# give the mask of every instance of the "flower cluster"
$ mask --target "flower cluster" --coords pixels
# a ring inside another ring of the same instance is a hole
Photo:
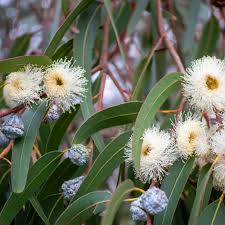
[[[189,68],[187,68],[185,73],[182,78],[183,94],[187,101],[191,107],[190,111],[177,114],[176,119],[169,131],[164,131],[155,126],[146,129],[142,137],[143,142],[141,147],[140,168],[136,173],[139,178],[145,182],[150,182],[153,178],[161,182],[163,175],[167,173],[167,168],[173,164],[179,157],[184,161],[191,157],[195,157],[197,162],[213,163],[213,170],[214,186],[224,191],[225,184],[225,115],[223,112],[225,109],[225,65],[223,61],[214,57],[207,56],[193,62]],[[133,165],[132,146],[132,136],[125,149],[125,159],[127,163]]]
[[[30,65],[25,67],[20,71],[9,74],[6,79],[3,90],[3,95],[6,103],[10,108],[15,107],[21,104],[28,106],[35,102],[39,101],[45,97],[49,100],[54,112],[50,112],[50,119],[57,117],[56,106],[64,112],[66,111],[70,111],[72,107],[81,102],[85,95],[86,90],[85,86],[87,82],[86,78],[84,76],[85,71],[80,67],[75,67],[72,62],[72,60],[69,61],[65,60],[59,60],[52,63],[47,69],[39,68]]]

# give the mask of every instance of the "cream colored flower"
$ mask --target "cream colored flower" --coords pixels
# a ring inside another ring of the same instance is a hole
[[[199,156],[203,156],[209,153],[208,134],[205,126],[197,117],[191,116],[189,113],[184,120],[180,118],[177,123],[173,125],[175,130],[174,137],[176,140],[177,148],[179,153],[182,158],[186,159],[190,156],[194,154],[198,155]]]
[[[211,138],[210,139],[210,143],[212,151],[216,154],[220,156],[225,155],[225,130],[223,129],[221,129],[219,130],[213,134]]]
[[[71,61],[60,60],[55,62],[46,70],[45,75],[43,81],[43,89],[47,96],[49,100],[53,101],[64,111],[70,111],[71,107],[74,107],[74,105],[82,101],[86,91],[85,86],[87,82],[86,78],[84,76],[85,70],[80,67],[75,67]]]
[[[213,171],[213,185],[217,188],[223,191],[224,191],[225,185],[225,160],[223,159],[219,160],[215,165]]]
[[[158,127],[154,127],[147,129],[144,133],[142,138],[143,140],[141,152],[140,171],[136,171],[136,173],[139,177],[139,178],[145,182],[150,181],[153,177],[161,181],[163,176],[166,172],[166,169],[173,164],[178,157],[178,155],[174,146],[171,139],[170,134],[164,131],[160,131]],[[126,162],[133,164],[132,149],[132,140],[130,140],[125,150],[125,154]]]
[[[188,99],[191,105],[203,111],[211,111],[215,108],[221,110],[225,108],[225,65],[223,61],[214,57],[207,56],[200,59],[194,61],[191,65],[186,71],[183,77],[183,90],[184,94]]]
[[[11,73],[7,76],[4,86],[3,91],[4,100],[9,107],[15,107],[21,104],[29,105],[34,102],[38,100],[40,100],[41,88],[40,86],[43,78],[43,73],[41,69],[40,68],[36,68],[29,65],[20,71]]]

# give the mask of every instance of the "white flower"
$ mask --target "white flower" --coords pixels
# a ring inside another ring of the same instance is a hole
[[[225,160],[223,159],[219,160],[215,165],[213,171],[213,185],[217,188],[222,190],[223,191],[225,187]]]
[[[186,71],[183,77],[183,90],[184,94],[188,99],[191,105],[203,111],[211,111],[215,108],[221,110],[225,108],[225,65],[223,61],[214,57],[207,56],[200,59],[194,61],[191,65]]]
[[[174,163],[178,156],[171,139],[170,134],[164,131],[160,131],[158,127],[153,127],[146,130],[142,138],[143,140],[141,152],[140,167],[140,171],[136,171],[136,174],[145,182],[150,181],[153,177],[161,181],[163,176],[166,172],[166,169]],[[132,150],[132,140],[130,140],[125,151],[126,162],[133,163]]]
[[[22,70],[17,72],[10,73],[7,77],[4,85],[3,92],[4,99],[6,103],[9,107],[15,107],[21,104],[29,105],[34,102],[38,100],[40,100],[41,87],[40,86],[41,83],[43,78],[43,74],[42,69],[33,67],[31,65],[27,66]]]
[[[205,125],[196,117],[194,117],[189,114],[185,117],[185,121],[183,121],[181,117],[177,123],[173,125],[175,130],[174,137],[176,140],[177,148],[179,153],[182,158],[187,159],[187,158],[195,153],[199,156],[203,156],[209,153],[208,135],[206,129]]]
[[[220,129],[220,130],[214,133],[210,139],[211,148],[214,153],[220,156],[223,155],[225,155],[225,131],[224,129]]]
[[[76,104],[82,101],[82,97],[83,98],[86,91],[85,86],[87,82],[86,78],[84,76],[85,70],[80,67],[75,67],[71,61],[61,60],[55,62],[47,69],[45,73],[43,87],[44,91],[49,99],[54,102],[64,111],[68,111]]]

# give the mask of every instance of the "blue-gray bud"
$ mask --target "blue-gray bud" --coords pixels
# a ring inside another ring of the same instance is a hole
[[[68,157],[71,161],[74,164],[78,166],[82,166],[86,164],[88,162],[89,158],[89,153],[87,147],[81,144],[76,144],[72,146],[68,151]]]
[[[71,180],[66,181],[62,184],[61,188],[63,192],[64,196],[65,199],[70,200],[74,197],[80,186],[85,178],[85,176],[80,176],[76,178]]]
[[[142,206],[140,202],[140,198],[137,199],[137,200],[131,203],[130,208],[132,219],[135,221],[145,221],[147,220],[147,216],[146,212],[142,209]]]
[[[168,204],[168,199],[164,191],[163,191],[156,187],[151,187],[143,194],[142,194],[140,198],[140,202],[143,207],[149,214],[154,215],[164,211]]]
[[[24,133],[24,125],[22,120],[19,116],[15,114],[10,114],[12,115],[8,116],[6,120],[5,120],[1,126],[0,130],[1,130],[3,134],[4,134],[10,139],[15,139],[19,137],[22,137]]]
[[[0,131],[0,148],[4,148],[5,147],[9,144],[10,140]]]
[[[60,116],[60,111],[59,107],[55,104],[53,104],[50,106],[50,110],[49,108],[46,118],[46,120],[50,122],[53,121],[58,120]]]

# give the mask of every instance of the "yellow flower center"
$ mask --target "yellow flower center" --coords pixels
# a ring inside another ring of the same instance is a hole
[[[214,77],[210,75],[207,75],[206,80],[206,84],[209,90],[214,90],[218,88],[219,84],[218,80]]]
[[[189,134],[188,141],[191,145],[194,145],[195,139],[196,141],[197,135],[193,132],[192,132]]]
[[[63,80],[59,77],[55,77],[56,83],[56,85],[61,86],[64,84]]]
[[[146,145],[142,147],[142,153],[145,157],[146,156],[150,153],[152,148],[148,145]]]
[[[12,85],[14,87],[18,89],[19,89],[20,83],[18,80],[13,80]]]

